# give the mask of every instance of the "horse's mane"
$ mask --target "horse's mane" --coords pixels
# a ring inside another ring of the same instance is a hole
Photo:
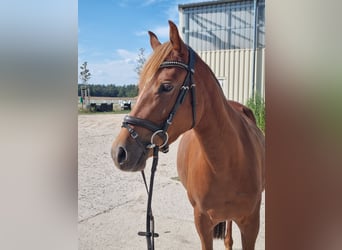
[[[139,90],[141,90],[145,87],[146,87],[153,77],[158,70],[161,64],[165,59],[171,52],[172,50],[172,46],[170,42],[165,42],[167,43],[162,44],[155,49],[153,53],[147,61],[144,66],[141,72],[141,77],[139,83]]]

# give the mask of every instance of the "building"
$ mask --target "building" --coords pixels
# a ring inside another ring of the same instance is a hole
[[[179,9],[180,21],[179,25],[183,40],[194,49],[211,68],[215,74],[219,81],[227,98],[238,101],[245,104],[247,100],[255,94],[258,94],[264,97],[265,75],[264,65],[265,51],[265,0],[252,0],[247,1],[241,0],[222,0],[220,1],[215,1],[178,5]]]

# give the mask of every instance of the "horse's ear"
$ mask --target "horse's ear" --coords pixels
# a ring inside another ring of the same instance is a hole
[[[148,31],[150,38],[150,43],[153,50],[155,50],[160,44],[161,46],[161,44],[157,37],[153,32],[149,31]]]
[[[182,47],[185,46],[183,42],[180,37],[177,26],[171,21],[169,19],[170,35],[170,41],[173,47],[173,49],[179,52],[183,51],[182,50]]]

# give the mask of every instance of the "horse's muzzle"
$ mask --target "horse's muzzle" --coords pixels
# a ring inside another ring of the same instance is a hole
[[[132,143],[128,142],[124,144],[116,140],[113,144],[112,147],[111,151],[111,155],[115,165],[121,170],[124,171],[140,171],[144,169],[145,167],[146,161],[148,157],[147,151],[141,147],[133,141]]]

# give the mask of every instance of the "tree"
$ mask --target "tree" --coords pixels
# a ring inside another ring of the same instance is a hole
[[[84,62],[80,67],[81,71],[80,73],[80,77],[78,77],[82,80],[83,84],[87,84],[88,81],[91,77],[91,73],[90,73],[88,68],[87,70],[87,62]]]
[[[146,61],[145,55],[144,54],[145,50],[144,48],[140,48],[139,51],[138,57],[136,61],[137,63],[135,70],[137,72],[138,76],[139,77],[143,67]]]
[[[79,84],[78,87],[78,94],[83,97],[82,92],[82,90],[84,94],[85,89],[89,90],[89,94],[91,92],[93,96],[114,97],[136,97],[138,94],[138,86],[133,84],[129,85],[117,86],[113,84],[106,85],[100,84],[90,84],[92,85]]]
[[[83,86],[81,88],[81,95],[80,100],[82,104],[82,111],[83,109],[83,104],[86,104],[87,109],[88,108],[90,104],[90,90],[88,84],[87,84],[89,79],[91,78],[91,74],[87,68],[87,62],[84,62],[80,67],[81,71],[80,73],[80,77],[79,77],[82,81],[83,82]]]

